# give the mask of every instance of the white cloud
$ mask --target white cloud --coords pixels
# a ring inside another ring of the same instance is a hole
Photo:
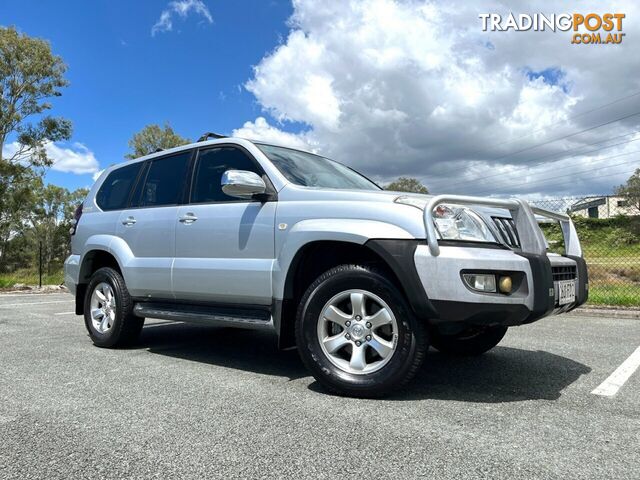
[[[331,129],[337,126],[340,114],[340,101],[336,96],[333,89],[333,77],[330,71],[328,53],[324,46],[307,37],[302,31],[294,31],[289,37],[286,47],[281,47],[271,56],[263,60],[255,69],[255,76],[247,85],[248,90],[254,93],[265,107],[279,120],[301,121]],[[303,61],[302,68],[292,68],[299,60]]]
[[[268,124],[264,117],[259,117],[253,122],[246,122],[240,129],[235,129],[232,133],[233,136],[253,140],[259,140],[289,147],[313,151],[315,147],[314,143],[311,139],[307,139],[304,134],[293,134],[279,129]]]
[[[389,0],[316,2],[312,0],[294,0],[290,35],[255,66],[253,76],[245,85],[263,109],[280,123],[271,126],[262,116],[233,133],[265,137],[299,147],[307,144],[384,182],[403,174],[422,178],[433,190],[472,193],[538,193],[547,191],[560,195],[610,191],[612,185],[619,184],[633,165],[612,166],[605,158],[638,146],[632,143],[574,157],[557,164],[564,151],[588,152],[589,144],[640,129],[640,115],[558,141],[550,141],[640,110],[640,96],[601,109],[597,107],[640,90],[636,74],[640,66],[640,58],[635,52],[640,25],[629,21],[640,13],[636,2],[574,2],[562,4],[562,11],[626,12],[623,25],[626,36],[621,45],[571,45],[569,32],[481,32],[480,12],[548,12],[548,4],[541,0],[524,3],[489,1],[479,6],[472,2],[436,3],[416,0],[398,1]],[[561,173],[576,173],[572,176],[550,180],[557,168],[575,165]],[[303,133],[288,133],[291,121],[304,124]],[[484,178],[499,172],[501,177]]]
[[[77,142],[73,144],[73,148],[64,148],[59,146],[54,143],[48,143],[45,147],[48,157],[53,160],[52,170],[77,174],[88,174],[96,172],[99,168],[99,164],[93,153],[83,144]]]
[[[167,32],[173,30],[173,19],[175,14],[184,19],[192,12],[200,16],[210,24],[213,23],[213,18],[207,6],[200,0],[176,0],[170,2],[162,12],[158,20],[153,26],[151,30],[152,37],[159,32]]]
[[[93,152],[81,143],[77,142],[68,147],[60,146],[52,142],[45,144],[45,150],[47,155],[53,162],[50,168],[57,171],[78,174],[91,174],[99,171],[99,164]],[[17,142],[12,142],[5,145],[3,149],[3,157],[11,157],[14,153],[18,151],[19,145]]]

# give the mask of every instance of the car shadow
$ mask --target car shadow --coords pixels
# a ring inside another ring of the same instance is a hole
[[[296,350],[280,351],[277,346],[277,338],[273,333],[238,329],[202,326],[172,322],[144,326],[136,348],[145,348],[152,353],[192,361],[242,370],[261,374],[285,377],[293,380],[310,376],[300,360]]]
[[[442,400],[455,400],[469,402],[497,403],[530,400],[554,400],[559,398],[563,390],[592,369],[581,363],[565,357],[540,350],[527,350],[516,348],[498,346],[483,355],[475,357],[456,357],[448,356],[431,349],[422,368],[418,373],[411,386],[400,395],[391,398],[397,400],[411,400],[427,398]]]
[[[395,401],[429,399],[495,403],[542,399],[554,400],[560,397],[563,390],[591,370],[588,366],[565,357],[547,352],[499,346],[479,357],[452,357],[430,350],[421,369],[408,387],[385,399]],[[310,376],[300,360],[295,350],[283,351],[278,350],[276,337],[272,333],[225,328],[208,327],[177,323],[163,323],[145,326],[137,348],[144,348],[155,354],[262,374],[288,378],[294,380]],[[313,391],[325,392],[317,382],[313,381],[308,388]]]

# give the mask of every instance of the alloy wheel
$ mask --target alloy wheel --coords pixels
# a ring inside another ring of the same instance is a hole
[[[93,328],[103,334],[109,331],[112,327],[114,323],[116,315],[116,299],[112,288],[107,282],[100,282],[93,290],[90,302],[90,312]]]
[[[352,374],[370,374],[383,368],[391,359],[397,347],[398,325],[393,311],[379,296],[365,290],[355,289],[341,292],[330,299],[325,305],[318,320],[317,333],[319,342],[323,352],[332,363],[343,371]]]

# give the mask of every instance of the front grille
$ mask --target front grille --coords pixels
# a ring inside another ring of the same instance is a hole
[[[552,266],[552,271],[553,281],[569,280],[573,280],[577,278],[576,266]]]
[[[501,217],[493,216],[492,219],[497,228],[503,242],[510,247],[520,248],[520,241],[514,220],[511,218],[505,217]]]

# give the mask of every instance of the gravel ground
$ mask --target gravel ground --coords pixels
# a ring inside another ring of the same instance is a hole
[[[431,350],[422,370],[408,389],[384,400],[350,399],[327,395],[307,373],[294,351],[278,352],[274,337],[264,333],[202,327],[148,320],[139,346],[122,351],[93,348],[80,317],[74,315],[72,297],[67,294],[29,295],[0,295],[0,479],[49,478],[329,478],[346,477],[409,478],[421,476],[451,479],[482,478],[640,478],[640,373],[635,372],[613,398],[590,394],[640,345],[640,322],[634,319],[569,315],[545,319],[533,325],[511,329],[499,347],[479,358],[451,359]]]

